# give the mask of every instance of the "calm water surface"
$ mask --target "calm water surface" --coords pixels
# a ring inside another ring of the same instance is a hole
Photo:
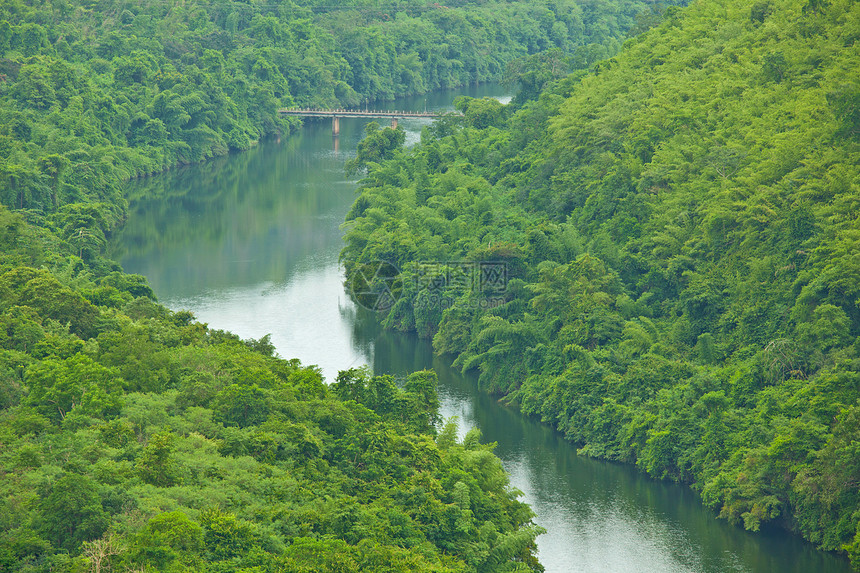
[[[330,381],[338,370],[367,364],[377,373],[401,373],[433,366],[439,376],[443,415],[460,417],[461,431],[478,426],[487,440],[499,443],[496,452],[548,533],[538,538],[539,557],[548,572],[646,573],[850,573],[847,561],[817,551],[796,538],[772,530],[755,536],[716,520],[686,488],[645,478],[633,468],[582,458],[556,432],[503,406],[477,390],[473,379],[459,375],[446,360],[434,357],[428,344],[411,337],[382,332],[370,314],[355,307],[344,293],[338,259],[342,234],[339,227],[355,197],[355,183],[344,178],[343,165],[361,137],[366,120],[341,119],[341,134],[335,146],[329,122],[308,123],[300,132],[279,142],[267,142],[250,151],[136,182],[129,190],[130,219],[115,245],[114,255],[128,272],[146,275],[162,303],[173,309],[187,309],[214,328],[228,329],[245,338],[271,335],[280,355],[318,365]],[[388,109],[445,109],[458,94],[503,96],[501,88],[484,87],[458,92],[445,92],[393,102]],[[417,141],[425,120],[400,121],[408,133],[408,143]]]

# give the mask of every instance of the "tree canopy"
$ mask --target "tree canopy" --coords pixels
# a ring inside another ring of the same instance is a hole
[[[404,295],[382,320],[386,326],[432,338],[436,352],[450,354],[460,369],[477,372],[481,386],[558,428],[587,455],[633,463],[652,476],[688,482],[719,515],[752,531],[772,522],[797,532],[823,549],[847,552],[859,568],[860,526],[855,420],[860,398],[860,231],[857,214],[860,150],[856,136],[859,4],[850,0],[802,4],[772,0],[764,2],[697,2],[684,9],[669,8],[659,24],[649,18],[643,34],[626,42],[619,55],[576,71],[569,53],[550,52],[510,64],[523,91],[503,110],[476,99],[459,101],[464,120],[426,130],[419,144],[370,169],[345,227],[347,244],[341,256],[348,270],[369,260],[386,260],[403,270]],[[454,273],[465,265],[475,272],[473,286],[464,289]],[[483,272],[504,268],[504,282]]]
[[[436,438],[439,421],[435,372],[416,372],[402,380],[353,369],[342,373],[330,389],[317,368],[277,357],[269,340],[245,340],[195,322],[188,312],[171,312],[152,301],[138,280],[116,273],[96,280],[73,253],[66,256],[72,268],[38,269],[26,265],[34,230],[1,206],[2,252],[7,260],[0,268],[0,465],[3,474],[0,516],[0,563],[5,571],[287,571],[540,571],[534,538],[541,532],[488,444]]]

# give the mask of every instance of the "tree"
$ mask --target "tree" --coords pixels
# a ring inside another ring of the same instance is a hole
[[[46,188],[39,173],[27,167],[12,163],[6,163],[0,166],[0,177],[5,180],[3,194],[0,199],[10,207],[21,209],[27,208],[38,208],[42,206],[46,197]]]
[[[104,570],[111,570],[110,558],[121,554],[124,548],[119,539],[113,532],[109,532],[107,535],[95,540],[83,543],[83,553],[89,562],[91,569],[93,573],[100,573]]]
[[[69,325],[71,331],[82,339],[88,339],[96,334],[95,323],[99,315],[99,311],[78,293],[62,284],[52,275],[45,271],[38,271],[36,275],[26,283],[20,293],[19,304],[36,308],[42,316],[53,319],[65,325]]]
[[[396,401],[399,391],[392,376],[388,375],[373,376],[368,380],[363,403],[369,408],[384,416],[396,412]]]
[[[75,203],[63,206],[57,216],[62,229],[62,235],[68,242],[77,248],[78,256],[86,260],[91,260],[96,257],[107,241],[107,237],[116,222],[115,217],[116,209],[105,203],[92,203],[86,204]]]
[[[72,552],[76,552],[83,542],[99,538],[108,529],[109,517],[102,506],[96,483],[88,477],[72,473],[66,473],[53,484],[49,493],[40,503],[43,519],[43,531],[47,537],[57,547]]]
[[[804,14],[812,13],[817,15],[820,12],[826,9],[830,4],[830,0],[808,0],[806,4],[804,5],[802,10]]]
[[[268,395],[256,385],[249,386],[233,384],[218,392],[213,400],[212,408],[215,413],[214,419],[228,426],[237,426],[241,428],[262,424],[268,417],[270,408]]]
[[[63,173],[69,165],[69,161],[66,157],[56,154],[50,154],[39,159],[39,168],[51,182],[51,197],[53,208],[57,209],[59,205],[58,193],[61,179]]]
[[[204,530],[204,538],[206,550],[217,560],[231,559],[242,556],[252,549],[258,544],[259,536],[255,527],[250,523],[239,518],[234,514],[215,508],[211,508],[202,511],[200,517]]]
[[[119,395],[122,384],[113,370],[105,367],[83,354],[77,354],[65,360],[50,358],[29,367],[26,372],[25,379],[30,391],[25,402],[57,422],[64,420],[69,413],[78,408],[83,415],[97,417],[111,417],[119,413],[121,402]]]
[[[844,310],[837,306],[830,304],[823,304],[816,307],[811,321],[798,324],[797,329],[798,340],[809,355],[815,352],[825,353],[834,348],[843,346],[850,341],[850,334],[851,322]]]
[[[440,404],[437,392],[438,377],[435,371],[429,370],[411,373],[407,378],[404,389],[414,402],[409,416],[417,432],[434,432],[436,427],[441,421],[438,411]]]
[[[150,519],[144,528],[135,536],[132,549],[135,561],[141,562],[152,565],[160,569],[164,569],[177,560],[187,564],[199,558],[204,548],[204,530],[199,524],[193,521],[184,513],[180,511],[173,511],[160,514]]]
[[[827,94],[827,101],[834,114],[841,124],[839,133],[847,137],[852,137],[857,138],[860,134],[860,81],[848,84],[842,84],[836,89]]]
[[[135,466],[137,473],[143,481],[157,487],[170,487],[180,482],[179,469],[173,456],[175,449],[175,435],[169,430],[152,435],[149,439]]]
[[[405,131],[399,125],[396,129],[386,128],[381,128],[377,122],[370,122],[365,128],[366,137],[358,145],[356,158],[347,162],[346,167],[347,173],[351,176],[368,167],[369,163],[379,163],[394,156],[396,151],[402,148],[405,141]]]
[[[464,116],[466,124],[478,129],[485,129],[491,126],[500,126],[504,120],[506,115],[506,109],[504,105],[496,99],[487,97],[479,99],[471,98],[464,96],[458,96],[454,102],[455,108],[459,110]]]
[[[516,107],[520,107],[530,100],[537,99],[545,85],[551,81],[566,76],[571,70],[571,58],[565,54],[563,50],[555,48],[550,50],[512,60],[508,65],[505,72],[505,81],[510,84],[518,84],[520,88],[512,103]]]
[[[49,73],[42,62],[37,60],[37,62],[23,66],[19,74],[17,83],[13,86],[12,91],[22,106],[44,111],[57,103],[56,93],[52,84]]]
[[[333,388],[336,396],[343,401],[350,400],[354,400],[358,402],[362,402],[364,398],[365,388],[366,384],[365,380],[369,373],[365,368],[351,368],[344,371],[339,371]]]

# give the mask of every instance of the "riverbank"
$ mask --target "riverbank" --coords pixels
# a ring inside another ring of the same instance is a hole
[[[673,14],[656,29],[628,43],[620,55],[584,74],[559,80],[532,99],[508,110],[477,100],[463,102],[464,126],[425,138],[415,149],[389,152],[390,159],[371,169],[348,216],[343,262],[348,276],[369,261],[384,260],[422,280],[413,282],[383,319],[391,328],[432,338],[435,351],[456,356],[455,366],[478,375],[480,386],[554,426],[587,455],[634,464],[651,476],[690,484],[723,519],[752,531],[780,522],[824,549],[857,556],[860,498],[853,484],[859,471],[852,448],[858,432],[860,308],[854,295],[857,223],[853,205],[859,163],[853,115],[845,111],[858,89],[843,74],[857,64],[857,51],[844,50],[842,40],[854,33],[844,14],[858,12],[851,4],[799,14],[787,1],[760,11],[740,2],[727,5],[701,2]],[[462,284],[463,267],[493,264],[505,270],[496,283]],[[774,31],[797,30],[797,37],[779,48],[797,56],[775,73]]]
[[[821,552],[796,537],[770,531],[754,536],[718,520],[688,488],[647,478],[631,467],[583,458],[557,432],[500,405],[444,359],[435,356],[428,344],[409,335],[382,332],[374,316],[356,308],[343,290],[343,275],[336,258],[342,244],[340,224],[355,198],[355,185],[344,176],[343,164],[351,153],[334,151],[329,124],[310,124],[292,141],[268,145],[216,170],[193,168],[183,178],[167,176],[159,201],[142,200],[151,194],[141,189],[131,209],[126,235],[118,252],[128,269],[147,274],[160,297],[170,308],[189,308],[204,322],[239,333],[243,338],[268,334],[281,355],[298,357],[306,364],[318,364],[329,381],[346,365],[368,364],[377,374],[400,374],[431,367],[439,374],[440,412],[461,417],[461,435],[477,426],[489,442],[498,442],[496,449],[515,486],[536,509],[536,522],[549,531],[537,538],[540,558],[550,572],[567,572],[570,562],[590,572],[618,570],[621,563],[641,565],[641,570],[716,573],[732,570],[751,572],[802,573],[813,571],[847,573],[851,569],[845,561]],[[341,149],[353,149],[363,134],[362,123],[342,124]],[[423,97],[397,103],[396,108],[424,109]],[[445,100],[428,100],[427,106],[450,105],[456,93],[448,93]],[[464,93],[474,97],[505,95],[502,90]],[[422,125],[406,125],[410,140],[416,141]]]

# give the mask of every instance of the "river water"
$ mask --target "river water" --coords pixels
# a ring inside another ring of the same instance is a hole
[[[631,467],[583,458],[556,432],[477,391],[475,381],[451,368],[448,360],[434,356],[427,341],[381,331],[370,312],[355,306],[345,294],[338,255],[342,245],[340,225],[355,197],[356,183],[345,178],[343,165],[362,136],[367,120],[341,119],[341,135],[335,141],[328,121],[309,122],[296,134],[277,142],[266,142],[248,152],[181,169],[131,184],[129,221],[114,244],[114,256],[128,272],[146,275],[162,303],[175,310],[187,309],[214,328],[228,329],[245,338],[269,334],[280,355],[318,366],[330,381],[339,370],[367,364],[377,373],[401,373],[431,367],[438,373],[443,416],[459,416],[461,433],[474,426],[481,428],[485,440],[498,443],[496,451],[511,475],[512,485],[522,491],[547,533],[538,538],[539,557],[548,572],[629,573],[850,573],[847,561],[815,550],[799,539],[776,530],[750,534],[716,519],[688,488],[647,478]],[[504,90],[494,85],[398,100],[387,109],[449,109],[455,95],[504,97]],[[416,141],[427,120],[401,120],[410,144]]]

